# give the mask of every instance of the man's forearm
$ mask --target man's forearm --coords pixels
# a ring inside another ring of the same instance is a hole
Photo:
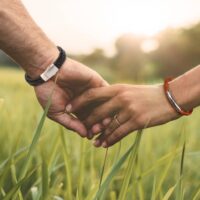
[[[36,24],[28,13],[23,5],[20,0],[1,0],[0,3],[0,48],[16,61],[30,76],[34,78],[44,71],[44,69],[56,59],[58,55],[58,51],[55,45],[48,38],[42,30]]]

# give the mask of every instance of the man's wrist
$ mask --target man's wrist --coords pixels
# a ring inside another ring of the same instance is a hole
[[[52,49],[41,50],[39,54],[38,52],[38,56],[33,56],[33,58],[29,66],[22,66],[25,70],[27,74],[30,78],[34,79],[40,76],[47,68],[49,66],[53,63],[54,63],[57,58],[59,54],[59,52],[56,46],[54,47],[50,48]]]

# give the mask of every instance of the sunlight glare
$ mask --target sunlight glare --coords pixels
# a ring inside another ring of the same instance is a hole
[[[115,25],[114,28],[118,29],[119,32],[132,32],[139,35],[140,34],[150,36],[157,34],[160,31],[168,26],[168,21],[167,21],[169,13],[167,13],[165,5],[156,0],[156,1],[145,2],[144,4],[144,1],[131,1],[123,2],[115,4],[112,15],[117,19],[116,27]],[[115,31],[117,30],[112,30]]]

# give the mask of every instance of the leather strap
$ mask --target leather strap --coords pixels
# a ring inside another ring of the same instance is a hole
[[[65,52],[62,48],[58,46],[57,49],[58,47],[59,52],[60,52],[58,57],[56,61],[46,69],[44,73],[41,74],[38,78],[34,79],[33,79],[29,76],[26,74],[25,75],[25,80],[32,86],[38,86],[46,82],[55,75],[60,68],[61,68],[65,61],[67,57]]]

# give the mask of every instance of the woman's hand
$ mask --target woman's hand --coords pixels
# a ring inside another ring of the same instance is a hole
[[[87,91],[80,96],[74,99],[67,107],[67,111],[72,113],[77,112],[81,109],[81,110],[91,104],[98,103],[100,105],[93,109],[89,116],[84,119],[84,123],[90,130],[88,134],[93,136],[103,131],[103,133],[95,140],[94,145],[97,147],[102,146],[106,148],[114,144],[133,131],[145,128],[145,126],[150,127],[168,122],[175,119],[179,117],[179,116],[174,110],[171,106],[166,98],[164,93],[163,86],[161,85],[144,86],[138,85],[125,85],[119,84],[115,85],[92,89]],[[102,125],[107,126],[105,129]],[[112,116],[112,120],[108,119]]]

